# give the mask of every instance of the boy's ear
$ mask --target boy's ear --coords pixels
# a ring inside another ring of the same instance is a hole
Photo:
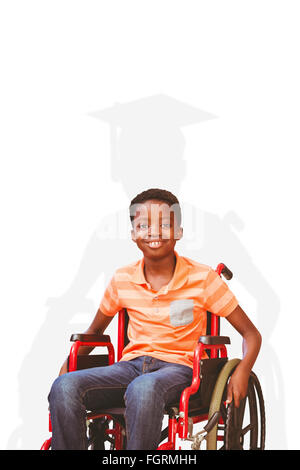
[[[183,236],[183,229],[182,227],[178,227],[175,232],[175,238],[176,240],[180,240]]]

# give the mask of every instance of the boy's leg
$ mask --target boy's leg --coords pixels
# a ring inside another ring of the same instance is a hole
[[[49,396],[50,412],[52,428],[52,439],[51,446],[53,450],[59,449],[80,450],[87,449],[86,424],[86,410],[92,411],[101,408],[113,407],[123,396],[127,386],[138,374],[138,370],[131,361],[122,361],[114,364],[110,366],[93,368],[67,373],[58,377],[53,384]]]
[[[182,391],[191,384],[193,371],[190,367],[178,364],[169,363],[149,357],[144,357],[143,373],[132,381],[128,386],[125,395],[126,408],[125,413],[127,437],[127,450],[156,450],[159,444],[165,406],[169,403],[179,400]]]

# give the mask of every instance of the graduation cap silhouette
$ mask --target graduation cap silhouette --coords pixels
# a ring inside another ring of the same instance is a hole
[[[93,117],[109,123],[110,127],[111,155],[111,167],[113,180],[117,181],[120,173],[120,167],[125,160],[128,164],[136,159],[148,161],[150,157],[152,161],[159,161],[178,158],[183,160],[183,155],[185,139],[180,129],[185,126],[192,125],[215,118],[217,117],[212,114],[163,94],[158,94],[124,103],[116,103],[108,108],[88,113]]]

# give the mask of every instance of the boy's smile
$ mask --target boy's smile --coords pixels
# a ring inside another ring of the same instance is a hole
[[[148,242],[148,246],[151,248],[152,248],[156,249],[161,247],[162,245],[162,241],[160,240],[158,241],[154,241]]]

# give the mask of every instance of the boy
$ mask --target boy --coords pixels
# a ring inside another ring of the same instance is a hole
[[[52,449],[87,449],[86,426],[86,410],[117,406],[123,397],[126,407],[125,418],[128,450],[152,450],[158,448],[164,410],[166,405],[179,399],[183,390],[191,384],[192,374],[193,351],[199,337],[206,333],[206,310],[224,316],[243,337],[243,358],[233,374],[228,387],[227,402],[234,400],[236,407],[246,394],[249,375],[260,349],[261,335],[238,304],[236,298],[212,268],[177,254],[174,249],[177,241],[182,238],[181,215],[180,205],[176,197],[168,191],[159,189],[150,189],[137,195],[130,203],[131,233],[132,239],[143,253],[143,259],[116,270],[104,294],[97,314],[85,333],[102,334],[116,313],[122,308],[127,308],[129,319],[128,333],[129,343],[124,349],[121,361],[112,365],[67,373],[67,360],[62,366],[59,376],[53,384],[49,396],[50,410],[53,434]],[[80,354],[88,354],[93,348],[81,347]]]

